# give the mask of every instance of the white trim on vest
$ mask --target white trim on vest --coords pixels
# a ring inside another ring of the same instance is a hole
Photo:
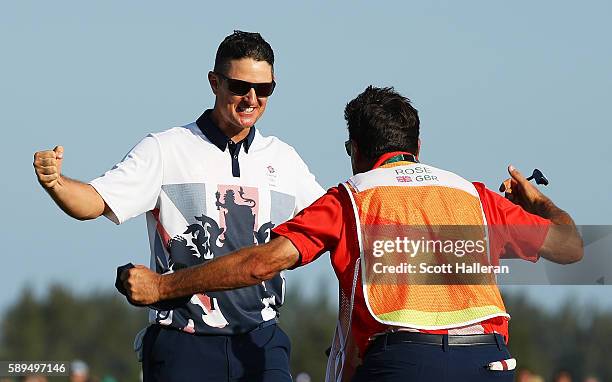
[[[451,172],[420,163],[412,163],[407,165],[383,168],[385,167],[380,167],[370,171],[352,176],[348,181],[351,186],[358,192],[382,186],[406,186],[410,187],[437,186],[451,187],[465,191],[475,197],[479,197],[477,190],[472,183],[457,175]],[[398,183],[397,177],[406,176],[416,177],[425,175],[432,175],[436,176],[438,180],[427,180]],[[397,170],[404,171],[398,174]],[[423,172],[416,172],[421,170],[422,168]],[[425,170],[430,172],[425,173]]]

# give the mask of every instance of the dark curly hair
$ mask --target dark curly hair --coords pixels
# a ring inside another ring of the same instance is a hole
[[[222,74],[226,73],[230,61],[245,58],[251,58],[257,61],[267,61],[273,68],[274,62],[274,53],[270,45],[263,38],[259,33],[254,33],[235,30],[232,34],[226,37],[219,46],[216,54],[214,71]]]
[[[360,152],[366,158],[374,160],[386,153],[396,151],[406,151],[417,155],[418,149],[419,127],[419,119],[417,110],[412,106],[410,100],[396,92],[392,87],[377,88],[369,85],[364,91],[346,105],[344,115],[349,131],[349,138],[355,141]]]

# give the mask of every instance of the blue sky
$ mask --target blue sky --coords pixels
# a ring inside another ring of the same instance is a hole
[[[422,120],[422,160],[495,188],[506,176],[505,168],[510,162],[526,173],[538,166],[552,182],[545,192],[581,224],[609,224],[612,211],[610,165],[612,75],[611,24],[612,4],[605,1],[574,2],[560,1],[519,2],[453,1],[402,2],[277,2],[210,5],[195,1],[181,2],[181,6],[162,1],[48,2],[26,0],[0,3],[0,101],[3,106],[0,116],[6,161],[1,179],[0,221],[6,268],[1,277],[0,308],[12,302],[26,283],[42,292],[50,281],[60,281],[81,292],[113,286],[115,267],[128,261],[148,263],[148,245],[143,217],[116,228],[110,221],[75,222],[61,213],[37,184],[31,164],[34,151],[65,145],[64,174],[87,181],[106,171],[146,134],[191,122],[214,101],[206,80],[219,42],[234,29],[259,31],[275,49],[278,87],[257,127],[265,134],[278,136],[295,147],[324,187],[333,186],[350,175],[350,165],[343,148],[346,132],[343,117],[344,104],[370,84],[392,86],[413,100]],[[567,297],[612,309],[612,295],[608,287],[522,288],[536,300],[553,308]],[[314,285],[323,278],[334,288],[328,260],[322,259],[309,269],[290,273],[290,279]]]

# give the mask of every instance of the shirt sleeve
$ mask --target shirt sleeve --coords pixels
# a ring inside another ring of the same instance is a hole
[[[149,135],[141,141],[127,154],[123,160],[103,175],[89,182],[101,196],[112,211],[105,216],[116,224],[120,224],[155,207],[161,188],[163,173],[163,162],[159,142],[153,135]]]
[[[325,193],[325,191],[316,180],[315,176],[312,174],[307,166],[298,154],[293,149],[296,158],[295,162],[297,177],[296,207],[293,214],[295,215],[306,207],[310,205]]]
[[[278,226],[272,230],[274,235],[284,236],[292,242],[300,254],[300,258],[293,268],[307,264],[318,258],[322,253],[332,250],[337,246],[341,236],[343,227],[343,215],[341,199],[341,192],[337,186],[329,189],[326,193],[309,206],[304,209],[292,219]]]
[[[489,229],[489,246],[492,253],[496,258],[519,258],[535,262],[539,259],[538,253],[541,248],[548,233],[548,228],[552,223],[548,220],[528,212],[495,192],[487,189],[483,183],[473,182],[479,194]]]

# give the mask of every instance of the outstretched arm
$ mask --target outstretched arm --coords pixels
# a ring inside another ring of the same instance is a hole
[[[542,247],[539,252],[540,256],[556,263],[567,264],[581,260],[583,256],[583,242],[573,220],[569,214],[558,207],[536,187],[531,183],[513,166],[509,166],[508,171],[511,177],[503,182],[499,190],[505,193],[505,197],[528,212],[549,220],[552,222]]]
[[[35,153],[33,163],[38,180],[41,185],[48,193],[55,202],[65,213],[74,218],[80,220],[85,220],[94,219],[107,212],[108,208],[103,199],[92,186],[69,178],[61,174],[64,150],[62,146],[58,146],[53,150],[40,151]]]
[[[133,303],[148,305],[164,300],[200,293],[226,290],[255,285],[272,278],[279,272],[292,266],[298,261],[299,257],[298,251],[289,239],[281,236],[272,240],[266,244],[248,247],[197,266],[181,270],[170,274],[160,275],[141,265],[126,271],[122,274],[122,281],[130,299]]]

